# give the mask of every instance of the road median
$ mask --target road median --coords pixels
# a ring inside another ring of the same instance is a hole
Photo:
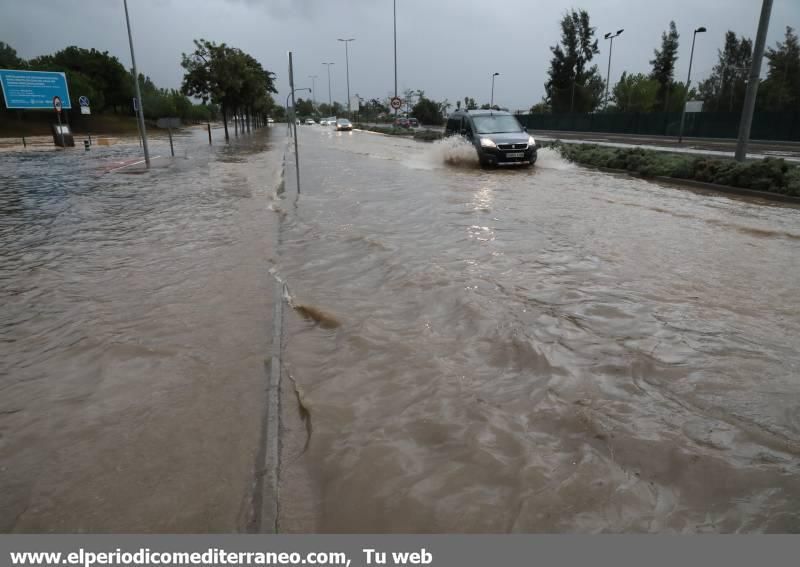
[[[554,143],[553,145],[565,159],[579,164],[617,172],[622,172],[641,177],[683,183],[696,187],[756,196],[789,202],[800,202],[800,168],[779,158],[767,158],[740,163],[730,159],[721,159],[636,148],[617,148],[586,144],[568,144]]]

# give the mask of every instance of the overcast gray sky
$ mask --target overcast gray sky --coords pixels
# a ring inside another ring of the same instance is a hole
[[[693,28],[704,25],[710,32],[698,35],[693,72],[693,82],[709,75],[727,29],[754,38],[762,0],[544,0],[506,0],[492,4],[483,0],[397,0],[398,56],[398,89],[423,89],[430,98],[457,100],[469,95],[481,103],[489,101],[492,72],[498,72],[494,101],[511,109],[526,108],[541,99],[552,47],[559,39],[559,18],[571,7],[587,9],[599,36],[622,27],[626,32],[613,43],[612,84],[623,71],[646,72],[661,35],[673,18],[682,37],[676,78],[685,81]],[[350,91],[366,98],[383,97],[393,91],[392,0],[129,0],[138,67],[161,87],[179,87],[181,79],[180,53],[191,51],[193,38],[203,38],[236,46],[252,54],[277,75],[282,100],[288,91],[286,51],[294,51],[296,86],[312,86],[308,75],[316,75],[316,100],[328,99],[327,73],[322,61],[332,61],[332,99],[346,101],[345,48],[336,38],[354,37],[350,52]],[[130,67],[122,0],[0,0],[0,39],[12,45],[25,59],[72,45],[108,50]],[[781,39],[786,25],[800,28],[800,0],[775,0],[767,45]],[[600,54],[595,60],[605,77],[609,43],[600,39]]]

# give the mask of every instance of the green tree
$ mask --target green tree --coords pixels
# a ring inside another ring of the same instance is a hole
[[[5,69],[20,69],[25,68],[26,62],[18,56],[16,50],[12,47],[4,42],[0,41],[0,68]]]
[[[270,114],[273,119],[277,121],[283,121],[286,119],[285,108],[279,105],[277,105],[271,108]]]
[[[464,108],[467,110],[474,110],[478,108],[478,107],[474,99],[470,97],[464,97]]]
[[[760,109],[770,111],[793,110],[800,108],[800,43],[797,35],[792,27],[786,26],[784,42],[778,42],[775,48],[768,48],[765,55],[768,60],[768,73],[767,78],[759,88],[758,99]]]
[[[238,49],[206,40],[194,40],[195,50],[192,54],[182,54],[181,64],[185,71],[181,90],[183,94],[200,98],[204,102],[210,101],[221,106],[221,112],[227,141],[229,138],[227,119],[231,113],[245,115],[249,118],[255,112],[264,116],[275,106],[271,94],[277,92],[274,86],[274,74],[266,70],[251,56]]]
[[[678,58],[679,36],[674,20],[669,22],[669,31],[662,32],[662,40],[661,49],[654,50],[654,59],[650,61],[652,68],[650,78],[658,82],[659,86],[657,96],[657,107],[666,111],[669,107],[669,102],[673,91],[676,86],[674,79],[675,64]]]
[[[548,114],[552,112],[552,108],[550,106],[547,102],[543,100],[533,105],[532,106],[529,111],[530,114]]]
[[[631,75],[623,72],[620,81],[614,86],[612,94],[616,110],[622,112],[650,112],[661,105],[658,97],[662,85],[655,79],[640,73]]]
[[[311,100],[305,100],[299,97],[296,101],[296,109],[298,116],[310,116],[314,114],[313,104]]]
[[[718,62],[714,67],[710,76],[698,86],[699,95],[704,101],[704,110],[711,111],[723,111],[734,112],[741,108],[743,103],[746,89],[747,74],[752,62],[752,41],[744,37],[737,37],[733,31],[728,31],[725,36],[725,42],[723,50],[718,50]]]
[[[442,104],[434,101],[422,95],[421,95],[411,111],[411,115],[419,120],[420,124],[433,125],[440,125],[443,123],[442,108]]]
[[[95,49],[87,49],[70,46],[51,55],[45,55],[32,59],[29,63],[30,69],[48,71],[65,71],[70,87],[70,96],[90,95],[93,111],[98,112],[111,108],[116,112],[128,112],[133,94],[133,82],[130,74],[117,58]],[[82,83],[79,85],[73,84],[76,80]],[[78,88],[82,88],[82,93]]]
[[[597,41],[594,37],[596,29],[591,26],[588,13],[584,10],[577,11],[573,10],[565,14],[561,21],[561,42],[550,49],[553,55],[548,73],[548,80],[545,84],[546,100],[555,112],[575,111],[580,112],[588,112],[594,110],[600,103],[603,93],[604,83],[595,64],[589,68],[589,64],[599,51]]]

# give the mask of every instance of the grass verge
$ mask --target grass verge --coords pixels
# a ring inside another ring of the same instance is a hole
[[[586,144],[554,144],[564,158],[576,163],[596,167],[623,170],[645,177],[665,177],[709,183],[765,192],[794,196],[800,196],[800,167],[789,163],[779,158],[767,158],[740,163],[730,159],[687,155],[636,148],[617,148]]]
[[[426,141],[433,141],[442,138],[442,133],[432,130],[397,128],[390,126],[379,126],[360,124],[355,124],[354,127],[363,130],[375,132],[387,135],[411,137],[415,139]]]

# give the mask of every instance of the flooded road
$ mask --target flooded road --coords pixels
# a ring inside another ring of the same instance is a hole
[[[277,268],[297,302],[324,310],[340,324],[325,328],[295,315],[288,324],[285,362],[311,420],[307,430],[298,425],[297,404],[284,400],[292,436],[311,437],[287,443],[282,462],[282,526],[285,531],[401,532],[717,532],[800,531],[800,209],[690,191],[574,167],[545,149],[532,170],[481,171],[468,150],[360,132],[337,134],[322,127],[299,127],[303,188],[299,199],[287,196]]]
[[[158,160],[159,169],[139,175],[103,173],[115,164],[141,155],[135,141],[72,151],[7,152],[0,155],[0,475],[0,531],[37,532],[227,532],[245,528],[251,520],[251,502],[264,403],[264,361],[269,341],[271,283],[268,272],[277,225],[268,204],[280,179],[285,142],[284,130],[263,131],[209,148],[204,129],[175,138],[176,160]],[[151,132],[151,155],[170,155],[166,138]]]
[[[177,159],[149,174],[105,174],[110,165],[139,154],[130,143],[79,152],[7,152],[0,160],[0,531],[208,532],[252,530],[265,405],[265,365],[270,352],[272,270],[287,283],[292,303],[306,310],[285,312],[283,424],[279,529],[288,532],[715,532],[800,531],[800,209],[680,189],[578,168],[543,149],[535,169],[481,171],[472,150],[449,142],[428,144],[360,132],[340,135],[321,127],[299,127],[303,187],[298,197],[289,167],[285,193],[279,194],[286,139],[281,126],[209,148],[202,130],[176,140]],[[153,141],[153,155],[167,154],[163,139]]]

